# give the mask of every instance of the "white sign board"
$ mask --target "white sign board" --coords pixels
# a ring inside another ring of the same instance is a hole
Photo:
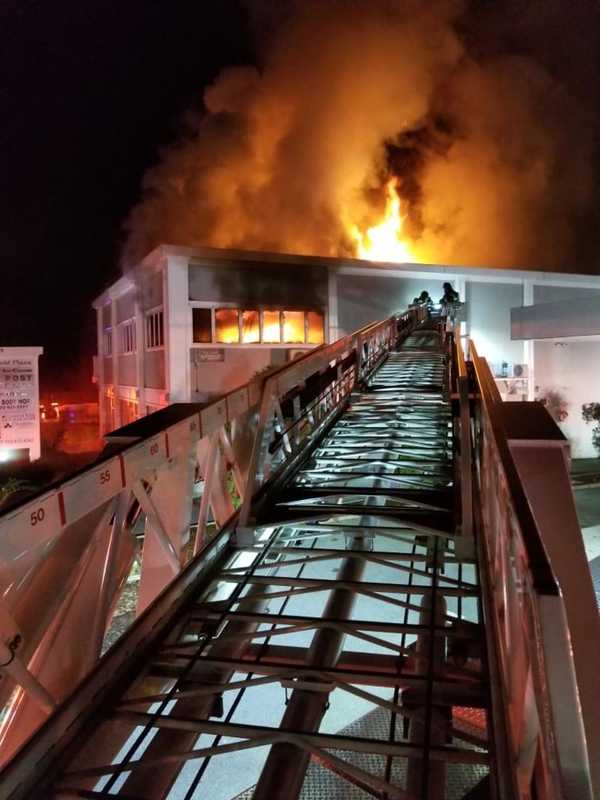
[[[39,402],[38,358],[44,349],[37,347],[0,347],[0,454],[10,455],[10,451],[28,449],[30,461],[40,458],[40,425]]]

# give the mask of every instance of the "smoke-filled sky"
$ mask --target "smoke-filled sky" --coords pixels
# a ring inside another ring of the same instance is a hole
[[[259,22],[269,21],[256,64],[224,68],[208,87],[199,86],[196,113],[188,118],[187,127],[144,178],[141,200],[128,217],[123,266],[134,264],[160,242],[329,255],[354,255],[356,246],[349,233],[352,224],[364,228],[380,219],[386,180],[396,175],[412,250],[422,262],[594,271],[600,261],[597,254],[600,217],[596,200],[598,173],[598,11],[590,1],[521,0],[491,3],[444,0],[424,3],[419,0],[303,0],[281,4],[275,18],[272,4],[249,3]]]
[[[133,262],[160,240],[337,254],[353,252],[348,225],[376,222],[383,200],[382,185],[387,175],[396,175],[415,252],[424,260],[554,268],[599,273],[600,221],[594,191],[598,182],[599,94],[598,4],[593,0],[472,0],[464,3],[366,0],[209,0],[191,3],[187,0],[4,0],[0,5],[0,70],[2,249],[0,268],[0,345],[44,345],[41,367],[50,389],[89,384],[90,356],[95,348],[91,300],[119,274],[119,265]]]

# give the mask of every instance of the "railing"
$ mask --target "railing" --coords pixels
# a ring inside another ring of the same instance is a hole
[[[320,438],[324,429],[342,412],[353,388],[376,368],[389,349],[427,313],[422,307],[371,325],[332,344],[323,346],[204,407],[190,404],[169,407],[109,435],[110,448],[95,464],[0,515],[1,597],[0,604],[0,745],[4,762],[78,684],[77,703],[61,706],[53,733],[70,730],[87,703],[98,702],[106,672],[118,677],[131,668],[131,662],[176,612],[197,583],[236,540],[249,536],[251,502],[283,478]],[[510,448],[502,420],[501,402],[487,365],[470,346],[475,379],[470,385],[468,368],[459,346],[453,353],[456,394],[459,405],[461,535],[455,541],[467,551],[478,542],[493,697],[494,744],[501,798],[588,800],[592,795],[568,630],[562,598]],[[119,598],[135,560],[141,565],[135,624],[104,656],[101,669],[95,669]],[[204,483],[201,498],[193,501],[198,474]]]
[[[252,496],[302,451],[343,405],[356,382],[366,376],[394,345],[400,332],[409,330],[427,312],[412,310],[366,327],[334,343],[320,347],[262,379],[254,380],[206,406],[178,403],[110,434],[105,452],[94,464],[0,514],[0,757],[3,764],[44,720],[49,712],[92,672],[106,646],[106,633],[135,561],[139,562],[139,585],[135,615],[153,624],[179,602],[192,583],[228,543],[228,536],[216,537],[218,530],[233,530],[238,500],[246,521]],[[147,635],[140,625],[124,646],[107,654],[117,672]],[[198,476],[204,481],[200,502],[193,500]],[[192,558],[202,550],[202,559]],[[93,673],[87,683],[93,688]]]
[[[258,418],[257,430],[249,466],[247,490],[241,510],[237,537],[243,541],[253,499],[265,482],[295,462],[298,454],[319,437],[323,429],[342,409],[356,382],[364,380],[396,342],[403,331],[408,332],[413,324],[427,316],[426,308],[416,308],[394,317],[368,326],[319,351],[314,352],[270,375],[265,382]]]
[[[483,594],[487,617],[493,699],[496,712],[496,741],[499,777],[505,797],[589,800],[592,794],[584,731],[563,600],[512,454],[502,420],[502,404],[489,368],[471,343],[471,357],[474,368],[478,398],[475,403],[474,442],[477,469],[476,506],[480,513],[474,516],[478,525]]]

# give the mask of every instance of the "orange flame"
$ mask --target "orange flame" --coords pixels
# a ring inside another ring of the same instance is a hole
[[[391,178],[386,185],[386,206],[383,221],[363,231],[355,224],[350,225],[350,234],[357,244],[356,256],[366,260],[404,263],[408,262],[415,263],[417,259],[403,235],[403,227],[405,219],[401,212],[401,204],[396,190],[397,184],[396,178]]]

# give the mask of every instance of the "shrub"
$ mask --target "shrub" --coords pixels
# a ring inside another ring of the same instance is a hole
[[[600,403],[582,404],[582,417],[586,423],[596,423],[592,431],[592,443],[600,458]]]

